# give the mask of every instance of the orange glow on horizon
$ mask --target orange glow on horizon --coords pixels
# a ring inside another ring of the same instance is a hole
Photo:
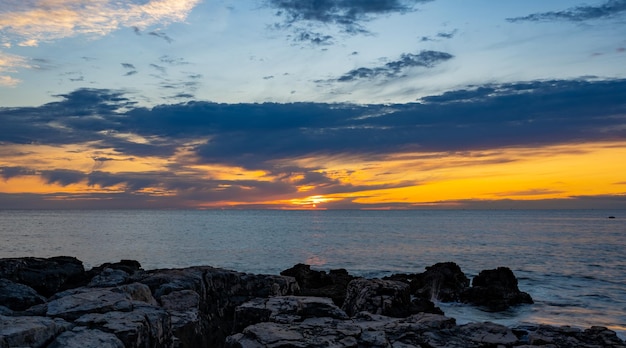
[[[456,207],[460,200],[517,200],[565,199],[577,196],[625,195],[626,181],[622,176],[626,171],[626,142],[604,142],[550,146],[531,148],[507,148],[461,152],[397,153],[373,157],[343,156],[321,156],[291,159],[273,160],[274,166],[289,168],[289,174],[274,174],[270,171],[254,170],[223,164],[200,164],[191,156],[192,152],[184,146],[172,157],[129,157],[111,150],[97,149],[90,144],[56,147],[37,145],[0,145],[0,167],[29,169],[21,174],[0,176],[0,194],[45,194],[82,195],[130,192],[124,181],[103,188],[97,184],[89,185],[87,178],[90,173],[97,171],[110,175],[139,175],[161,183],[135,190],[131,193],[166,199],[170,197],[190,208],[209,209],[247,207],[281,209],[328,209],[336,207],[356,207],[366,209],[393,209],[405,207]],[[60,169],[76,174],[78,179],[68,183],[43,178],[46,172]],[[198,186],[205,182],[216,182],[212,185],[180,189],[167,185],[168,180],[188,181]],[[308,180],[307,173],[318,173],[321,181]],[[301,173],[293,172],[293,168],[308,168]],[[203,192],[213,199],[202,201]],[[192,195],[193,199],[185,200],[185,195]]]

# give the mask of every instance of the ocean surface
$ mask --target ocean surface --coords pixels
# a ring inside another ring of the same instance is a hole
[[[438,210],[428,211],[263,211],[26,211],[0,210],[0,258],[32,256],[45,257],[64,255],[74,256],[83,261],[87,269],[104,263],[128,259],[137,260],[147,269],[208,265],[246,272],[276,274],[298,263],[306,263],[319,270],[345,268],[353,275],[379,277],[401,272],[423,272],[426,267],[438,262],[453,261],[471,278],[482,270],[505,266],[511,268],[519,280],[520,289],[531,294],[536,304],[518,307],[503,313],[490,313],[462,304],[439,304],[447,315],[456,318],[458,323],[473,321],[491,321],[507,325],[514,325],[528,322],[585,327],[600,325],[617,331],[622,339],[626,339],[626,211],[575,210],[491,211]]]

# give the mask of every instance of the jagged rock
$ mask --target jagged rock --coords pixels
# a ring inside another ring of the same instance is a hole
[[[61,319],[55,319],[43,317],[24,316],[14,317],[9,317],[0,315],[0,347],[44,347],[55,338],[58,334],[71,328],[73,325]]]
[[[115,336],[114,334],[105,332],[95,329],[90,329],[82,327],[78,327],[70,331],[64,332],[53,341],[47,348],[125,348],[124,343]]]
[[[332,299],[337,306],[342,306],[345,300],[348,283],[354,279],[345,269],[330,270],[328,274],[324,271],[319,271],[311,270],[310,265],[300,263],[287,270],[281,271],[281,275],[294,277],[298,283],[300,288],[300,295],[305,296],[328,297]]]
[[[63,290],[72,288],[85,282],[85,278],[86,274],[82,262],[73,257],[61,256],[49,258],[32,258],[34,257],[20,258],[0,259],[0,278],[5,278],[17,283],[23,284],[32,288],[45,297],[49,297],[58,292]]]
[[[161,302],[164,296],[177,291],[190,290],[195,292],[199,295],[200,305],[200,320],[198,324],[183,322],[190,332],[194,332],[199,328],[213,334],[200,337],[201,341],[194,344],[201,346],[219,346],[223,344],[225,337],[231,334],[234,326],[234,313],[237,306],[253,298],[288,295],[296,293],[299,289],[298,285],[293,277],[247,274],[205,266],[174,270],[160,270],[148,271],[140,276],[136,280],[149,286],[156,299]],[[194,317],[188,313],[178,317],[184,319]],[[194,340],[191,336],[188,340]]]
[[[389,280],[360,278],[354,280],[349,283],[347,291],[346,299],[342,308],[348,315],[352,316],[361,311],[367,311],[371,313],[397,317],[405,317],[411,314],[409,310],[411,306],[410,293],[408,284],[401,282]]]
[[[184,347],[194,347],[202,345],[202,340],[199,340],[207,330],[201,319],[200,308],[200,296],[195,291],[189,290],[179,290],[160,297],[161,306],[169,312],[171,322],[172,332],[179,342],[179,346]]]
[[[105,313],[92,313],[84,315],[74,321],[75,324],[92,328],[97,328],[105,332],[109,332],[115,334],[123,343],[125,348],[138,348],[143,347],[164,348],[170,346],[172,337],[170,317],[166,310],[160,308],[147,305],[135,305],[132,311],[126,312],[113,311]]]
[[[54,317],[60,317],[69,320],[74,320],[83,315],[91,313],[104,313],[112,311],[129,311],[133,309],[132,298],[129,294],[121,292],[115,292],[110,289],[86,288],[50,301],[47,305],[47,316]]]
[[[507,309],[511,306],[525,303],[532,305],[533,301],[530,295],[519,290],[517,279],[511,270],[506,267],[500,267],[493,270],[483,270],[472,280],[472,287],[465,290],[461,295],[461,301],[484,307],[492,311],[499,311]]]
[[[0,305],[16,311],[24,310],[35,305],[44,303],[46,299],[40,295],[33,289],[25,285],[16,283],[6,279],[0,278]]]
[[[470,281],[465,275],[457,264],[452,262],[443,262],[427,267],[425,272],[417,274],[395,274],[383,279],[402,281],[410,284],[411,294],[417,297],[429,300],[435,300],[445,302],[452,302],[459,301],[461,293],[470,286]]]
[[[610,330],[605,327],[596,326],[583,330],[567,326],[563,326],[559,327],[546,325],[541,325],[537,326],[521,326],[513,330],[520,332],[523,341],[528,344],[534,346],[551,346],[560,348],[571,347],[585,347],[594,348],[598,347],[615,348],[626,348],[626,343],[619,338],[614,331]]]

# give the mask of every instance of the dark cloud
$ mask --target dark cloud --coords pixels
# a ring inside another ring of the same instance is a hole
[[[437,51],[423,51],[417,54],[402,54],[400,59],[386,63],[385,65],[379,67],[369,68],[363,67],[352,70],[337,79],[338,82],[349,82],[360,79],[370,79],[378,77],[392,78],[400,76],[408,69],[416,67],[431,68],[454,57],[451,54]]]
[[[428,2],[432,0],[384,0],[374,1],[352,0],[269,0],[269,5],[279,11],[276,14],[284,18],[284,26],[290,26],[297,22],[304,21],[337,25],[343,28],[346,32],[355,33],[367,31],[362,27],[362,23],[368,21],[377,16],[392,13],[404,13],[413,10],[416,4]]]
[[[28,168],[22,167],[0,167],[0,177],[1,177],[5,180],[15,177],[30,175],[33,175],[37,173],[35,171]]]
[[[508,22],[536,21],[572,21],[577,22],[589,20],[613,18],[626,12],[626,0],[610,0],[603,4],[598,6],[578,6],[565,10],[531,14],[526,16],[511,18],[507,18]]]
[[[152,31],[147,34],[162,39],[169,43],[172,43],[174,40],[165,33],[161,32]]]
[[[92,142],[104,149],[113,149],[128,156],[170,156],[183,144],[194,142],[190,149],[200,162],[234,164],[245,168],[275,170],[275,160],[318,155],[332,155],[383,156],[389,152],[426,151],[465,151],[514,146],[533,146],[626,138],[626,80],[591,81],[581,80],[555,80],[478,86],[423,98],[419,103],[390,105],[356,105],[309,103],[222,104],[198,101],[144,108],[138,107],[121,92],[108,90],[82,89],[59,96],[62,100],[37,107],[25,108],[0,108],[0,143],[32,143],[58,145]],[[64,173],[47,173],[49,182],[66,183],[76,176]],[[136,143],[122,134],[136,134],[148,140]],[[393,71],[404,64],[399,63],[388,68]],[[192,95],[178,94],[182,99]]]
[[[133,64],[129,63],[121,63],[122,67],[126,69],[135,70],[136,68]]]

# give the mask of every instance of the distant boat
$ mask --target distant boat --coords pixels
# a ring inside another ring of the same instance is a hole
[[[615,216],[608,216],[609,219],[615,219]]]

